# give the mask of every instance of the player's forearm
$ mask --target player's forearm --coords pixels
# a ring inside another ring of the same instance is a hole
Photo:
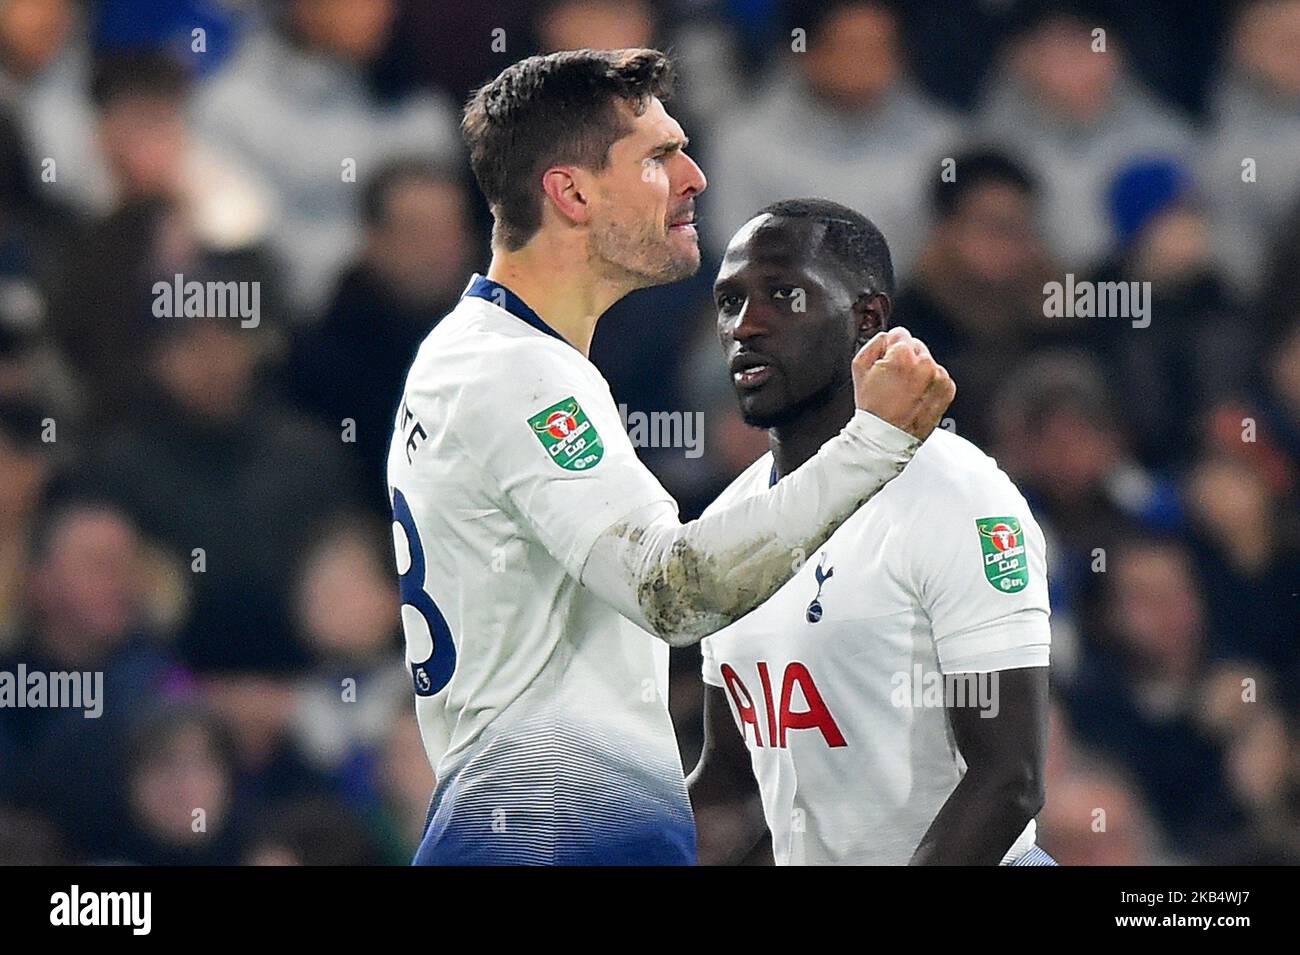
[[[1045,801],[1040,779],[1031,774],[1007,769],[1002,771],[982,772],[968,771],[939,812],[911,859],[912,865],[998,865]]]
[[[752,853],[767,831],[761,803],[749,766],[725,767],[720,760],[709,760],[706,756],[687,778],[688,791],[696,824],[698,861],[700,865],[735,865]]]
[[[738,865],[756,856],[756,850],[768,834],[760,802],[755,798],[729,801],[697,802],[695,794],[692,790],[692,805],[697,834],[697,863],[702,866],[729,866]]]
[[[696,822],[698,862],[702,865],[733,865],[751,857],[767,832],[760,794],[747,747],[733,720],[731,710],[721,687],[706,684],[704,699],[703,747],[699,761],[687,778],[688,791]]]
[[[1049,686],[1047,666],[1027,666],[998,671],[996,716],[984,708],[960,705],[948,706],[947,712],[957,746],[968,766],[965,774],[936,817],[912,858],[912,864],[998,864],[1043,805]]]
[[[773,594],[848,517],[902,471],[922,442],[866,412],[859,411],[845,428],[804,465],[766,492],[684,525],[671,516],[632,518],[615,526],[598,540],[583,571],[583,583],[613,602],[636,621],[674,646],[689,645],[737,620]]]

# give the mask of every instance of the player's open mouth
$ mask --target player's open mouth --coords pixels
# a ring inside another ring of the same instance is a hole
[[[771,366],[765,365],[761,365],[733,374],[733,380],[740,388],[754,388],[764,383],[770,376],[772,372]]]
[[[765,361],[756,357],[738,357],[731,362],[730,368],[734,384],[739,388],[748,389],[759,387],[769,379],[774,371],[773,366]]]

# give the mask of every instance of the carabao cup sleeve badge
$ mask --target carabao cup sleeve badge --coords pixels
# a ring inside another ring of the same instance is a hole
[[[575,398],[569,397],[539,412],[528,419],[528,423],[553,462],[563,469],[576,472],[588,470],[597,465],[604,455],[604,446],[601,438]]]
[[[984,573],[991,586],[1003,593],[1017,593],[1028,585],[1028,569],[1021,523],[1015,517],[987,517],[976,520],[981,545]]]

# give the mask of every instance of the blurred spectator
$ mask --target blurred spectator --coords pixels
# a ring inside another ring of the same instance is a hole
[[[1159,852],[1157,831],[1138,794],[1123,777],[1101,766],[1091,766],[1056,781],[1049,789],[1049,798],[1038,818],[1038,842],[1064,866],[1131,866],[1160,864],[1166,861]]]
[[[1100,319],[1093,349],[1108,360],[1138,455],[1150,465],[1166,468],[1185,464],[1200,438],[1205,410],[1218,397],[1236,394],[1253,373],[1253,359],[1258,346],[1254,330],[1211,257],[1212,228],[1186,169],[1174,159],[1150,159],[1125,167],[1110,186],[1109,197],[1119,241],[1118,252],[1089,276],[1095,283],[1148,283],[1146,326],[1114,319]]]
[[[7,652],[18,635],[31,558],[30,542],[41,513],[45,490],[51,474],[51,447],[41,440],[41,417],[36,408],[18,401],[0,398],[0,652]]]
[[[151,389],[133,364],[148,336],[143,321],[149,310],[149,287],[153,279],[169,274],[160,260],[158,238],[167,217],[166,205],[158,199],[129,204],[90,226],[69,251],[50,302],[49,331],[75,376],[76,418],[62,422],[66,434],[78,424],[92,434],[132,419],[150,399]]]
[[[372,816],[372,826],[379,835],[387,861],[393,864],[406,864],[410,862],[423,836],[425,823],[435,781],[412,708],[408,705],[401,714],[390,720],[385,741],[375,768],[379,802]]]
[[[1294,492],[1300,485],[1300,319],[1299,315],[1293,325],[1260,351],[1255,363],[1264,376],[1239,395],[1222,399],[1204,418],[1203,445],[1214,453],[1245,462],[1266,481],[1273,493],[1291,502],[1291,506],[1278,515],[1292,539],[1298,539]]]
[[[100,845],[108,823],[98,811],[106,779],[112,775],[128,725],[136,712],[163,694],[183,688],[186,678],[149,618],[144,544],[123,514],[104,504],[91,501],[68,501],[49,513],[39,530],[26,585],[30,611],[26,636],[0,669],[13,673],[21,663],[29,672],[102,674],[97,703],[81,708],[0,708],[0,721],[23,753],[24,773],[2,781],[17,803],[57,813],[78,845]],[[75,775],[66,773],[70,764],[79,767]]]
[[[454,116],[445,102],[426,93],[394,104],[382,103],[369,88],[364,70],[378,57],[389,37],[395,11],[394,0],[284,0],[271,27],[246,38],[242,46],[200,94],[196,114],[203,131],[240,154],[272,187],[281,206],[274,222],[274,241],[290,266],[291,294],[298,305],[314,310],[323,305],[335,274],[353,251],[357,238],[353,217],[357,181],[371,178],[385,160],[410,153],[445,160],[460,154]]]
[[[790,29],[806,31],[806,51],[788,52],[779,72],[753,102],[737,104],[719,119],[704,166],[712,184],[701,200],[703,227],[712,250],[719,253],[733,233],[758,209],[775,200],[799,196],[819,196],[842,202],[867,214],[888,238],[896,272],[905,278],[923,241],[927,220],[924,198],[927,184],[940,174],[940,160],[959,130],[956,120],[924,95],[905,77],[897,18],[888,4],[863,0],[828,0],[796,7],[790,18]],[[801,43],[786,33],[787,44]]]
[[[155,631],[145,590],[147,552],[137,532],[125,515],[105,503],[73,500],[50,510],[38,531],[27,580],[29,632],[17,651],[31,669],[54,671],[103,671],[107,693],[116,697],[105,709],[128,710],[135,700],[159,688],[174,676],[175,664]],[[24,727],[17,737],[35,741],[46,728],[64,718],[53,710],[5,710],[2,717]]]
[[[1300,198],[1300,166],[1294,159],[1300,152],[1300,0],[1246,0],[1239,8],[1220,76],[1211,94],[1209,127],[1201,171],[1217,225],[1214,235],[1216,254],[1237,286],[1248,292],[1258,291],[1261,268],[1272,236],[1282,226],[1283,218]]]
[[[103,211],[111,201],[108,175],[94,141],[94,112],[90,98],[90,56],[74,0],[0,0],[0,96],[14,111],[31,146],[32,173],[58,200],[86,211]]]
[[[6,334],[27,334],[39,331],[44,318],[46,287],[52,276],[53,267],[72,226],[71,218],[51,197],[29,170],[30,151],[18,123],[9,110],[0,104],[0,167],[7,171],[0,181],[0,326]]]
[[[1106,215],[1105,190],[1118,167],[1127,161],[1150,154],[1181,154],[1191,147],[1191,132],[1183,120],[1148,94],[1128,71],[1120,39],[1107,29],[1102,49],[1093,31],[1106,28],[1088,13],[1072,12],[1072,4],[1046,3],[1029,5],[1000,56],[1000,67],[986,92],[980,114],[981,133],[998,141],[1015,143],[1043,179],[1044,226],[1051,252],[1067,266],[1082,269],[1107,252],[1113,238]]]
[[[1300,745],[1281,714],[1271,706],[1262,708],[1229,742],[1225,761],[1228,778],[1234,797],[1246,809],[1247,821],[1239,836],[1218,847],[1214,861],[1230,864],[1256,864],[1295,865],[1300,858],[1300,756]]]
[[[1287,535],[1288,527],[1281,519],[1282,503],[1263,478],[1242,461],[1210,457],[1199,462],[1187,481],[1188,508],[1196,532],[1197,554],[1209,617],[1216,633],[1222,635],[1216,654],[1248,657],[1289,676],[1287,698],[1300,706],[1295,680],[1300,676],[1300,644],[1296,641],[1300,604],[1296,581],[1300,580],[1300,548]]]
[[[911,279],[898,294],[890,320],[923,339],[960,384],[959,395],[947,413],[961,435],[984,444],[986,411],[1006,384],[1009,366],[1035,346],[1068,344],[1087,319],[1046,318],[1043,287],[1054,271],[1039,235],[1036,181],[1028,170],[1005,153],[992,149],[978,149],[956,155],[952,182],[935,177],[929,202],[936,222]]]
[[[1225,767],[1229,785],[1249,816],[1240,838],[1219,846],[1214,861],[1225,864],[1261,863],[1293,864],[1300,859],[1300,766],[1300,743],[1282,715],[1288,681],[1278,681],[1252,661],[1227,660],[1217,663],[1205,677],[1201,723],[1225,748]],[[1286,709],[1296,712],[1293,704]]]
[[[111,179],[116,205],[139,199],[165,198],[174,202],[198,241],[207,248],[220,251],[247,247],[263,240],[272,217],[271,197],[234,158],[192,132],[187,113],[191,79],[181,62],[165,54],[148,51],[120,53],[104,57],[96,64],[91,87],[97,114],[97,139]]]
[[[1166,479],[1144,469],[1131,456],[1120,413],[1097,364],[1078,352],[1041,352],[1023,365],[1001,394],[993,410],[995,456],[1035,500],[1045,517],[1067,541],[1090,545],[1123,538],[1130,522],[1155,531],[1177,528],[1181,518],[1176,491]]]
[[[1071,610],[1095,574],[1098,553],[1130,537],[1134,530],[1168,531],[1178,527],[1182,518],[1176,489],[1167,478],[1143,468],[1132,457],[1119,407],[1095,362],[1080,353],[1041,352],[1022,364],[992,405],[992,453],[1027,496],[1051,537],[1053,609]]]
[[[266,352],[265,328],[243,328],[236,318],[178,317],[159,320],[142,357],[148,382],[157,391],[153,404],[138,419],[105,439],[82,476],[84,484],[121,503],[146,530],[192,571],[194,605],[179,646],[186,660],[200,670],[280,670],[305,663],[305,656],[292,637],[289,572],[316,521],[353,500],[356,479],[339,440],[286,410],[275,396],[259,386],[259,369]]]
[[[106,800],[110,805],[118,798],[125,802],[110,858],[146,865],[229,865],[239,862],[248,824],[235,792],[235,765],[231,744],[222,726],[206,711],[190,706],[163,706],[144,716],[134,730],[122,768],[123,786]]]
[[[259,832],[254,834],[242,861],[246,864],[260,865],[359,866],[379,864],[381,860],[379,847],[360,819],[345,805],[328,797],[316,796],[286,804],[269,807]]]
[[[1203,699],[1202,668],[1213,643],[1189,552],[1179,542],[1134,537],[1109,549],[1103,600],[1092,632],[1104,635],[1102,646],[1093,646],[1080,673],[1065,695],[1071,719],[1083,737],[1117,759],[1135,779],[1176,848],[1189,855],[1204,857],[1212,840],[1207,834],[1235,830],[1242,821],[1241,809],[1232,797],[1224,774],[1221,747],[1201,729],[1198,718]]]
[[[360,257],[344,271],[321,323],[300,333],[285,371],[289,393],[331,429],[344,427],[344,419],[351,419],[364,483],[364,502],[387,515],[386,459],[405,374],[422,339],[459,298],[477,251],[464,188],[449,172],[422,160],[401,160],[382,166],[361,194],[361,217],[366,232]]]
[[[75,410],[76,384],[65,361],[50,338],[48,320],[49,294],[73,227],[72,217],[44,191],[31,170],[29,151],[18,123],[6,106],[0,101],[0,168],[7,172],[0,180],[0,397],[30,400],[53,418],[69,415]]]
[[[115,206],[107,216],[94,220],[68,252],[51,306],[51,329],[81,380],[87,429],[102,430],[138,415],[151,390],[134,365],[148,335],[144,320],[159,308],[155,283],[202,279],[256,281],[263,310],[278,312],[279,289],[262,241],[270,211],[264,192],[226,158],[195,140],[185,119],[189,80],[183,66],[165,55],[147,52],[115,55],[97,64],[94,82],[100,144],[111,175]]]
[[[380,848],[354,811],[338,800],[323,796],[307,797],[267,808],[260,831],[253,835],[243,860],[245,865],[377,865],[380,861]]]
[[[540,5],[535,25],[540,52],[580,49],[620,49],[645,47],[653,43],[658,24],[654,6],[642,0],[615,3],[608,0],[549,0]]]
[[[296,582],[295,609],[299,637],[314,660],[310,674],[300,684],[292,725],[299,749],[323,771],[342,779],[359,764],[365,770],[386,733],[394,713],[408,702],[412,678],[402,664],[400,630],[400,601],[395,574],[387,555],[388,525],[368,518],[341,516],[331,521],[305,551]]]
[[[292,733],[292,723],[299,701],[296,681],[290,676],[272,676],[254,672],[212,674],[202,679],[203,696],[230,735],[239,776],[241,796],[262,809],[267,806],[330,792],[336,787],[299,751]]]
[[[115,0],[97,7],[94,28],[96,46],[102,49],[162,48],[185,56],[196,73],[203,74],[217,68],[231,52],[241,21],[255,13],[255,5],[226,2],[222,0]],[[202,47],[195,49],[198,43],[194,31],[201,31]]]

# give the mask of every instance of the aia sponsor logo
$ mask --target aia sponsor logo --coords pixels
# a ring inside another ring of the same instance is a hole
[[[846,747],[847,743],[807,667],[799,661],[790,661],[781,677],[779,696],[773,693],[773,682],[768,663],[760,660],[756,665],[761,698],[755,696],[730,664],[723,663],[720,668],[724,683],[733,705],[738,727],[746,740],[751,729],[756,747],[787,748],[791,731],[818,730],[827,746],[833,748]],[[796,690],[801,700],[796,700]]]

